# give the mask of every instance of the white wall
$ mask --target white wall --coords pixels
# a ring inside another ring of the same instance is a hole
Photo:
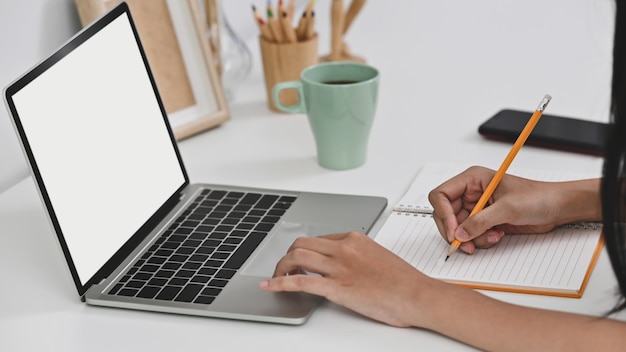
[[[45,57],[80,29],[80,25],[73,0],[28,0],[26,1],[0,1],[0,87],[3,89],[16,78]],[[28,168],[20,148],[7,112],[6,108],[0,106],[0,193],[28,175]]]
[[[0,89],[4,89],[12,81],[55,50],[81,28],[75,5],[74,0],[0,0]],[[29,175],[29,171],[16,137],[3,101],[0,108],[0,193]],[[224,11],[233,29],[245,40],[256,36],[258,31],[252,19],[249,2],[237,1],[223,1]],[[308,0],[298,0],[298,8],[303,9]],[[262,7],[265,1],[254,0],[257,6]]]

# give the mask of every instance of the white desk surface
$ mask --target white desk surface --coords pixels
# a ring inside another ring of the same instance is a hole
[[[251,75],[230,105],[232,119],[218,128],[179,143],[192,181],[303,190],[378,195],[387,197],[392,205],[398,200],[421,165],[431,161],[469,162],[497,168],[511,145],[483,140],[475,131],[481,122],[501,108],[534,109],[545,92],[553,96],[548,112],[595,120],[608,121],[612,39],[612,6],[607,1],[573,0],[543,1],[455,0],[445,1],[368,2],[347,36],[352,51],[367,58],[381,73],[380,98],[366,165],[350,171],[330,171],[317,166],[313,141],[305,116],[273,113],[267,107],[257,43],[251,42],[255,65]],[[79,301],[30,177],[0,195],[0,275],[4,281],[0,294],[0,351],[39,350],[159,350],[313,351],[326,350],[392,351],[409,350],[472,350],[467,346],[425,330],[393,328],[367,319],[325,301],[302,327],[172,315],[87,306]],[[604,251],[581,299],[489,292],[485,294],[513,303],[602,316],[615,302],[616,283]],[[526,147],[516,156],[515,165],[521,167],[600,172],[602,158]],[[328,52],[328,0],[316,4],[321,41],[320,54]],[[389,214],[386,210],[373,233]]]

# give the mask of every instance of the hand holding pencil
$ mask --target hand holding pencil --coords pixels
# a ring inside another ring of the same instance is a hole
[[[546,94],[543,98],[535,111],[532,115],[498,170],[491,180],[480,198],[473,208],[468,217],[471,217],[480,211],[484,208],[498,186],[506,172],[508,168],[538,122],[551,99],[551,96]],[[452,242],[448,253],[445,260],[447,261],[450,256],[460,247],[461,243],[456,237]]]

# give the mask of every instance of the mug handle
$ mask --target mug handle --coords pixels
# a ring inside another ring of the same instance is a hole
[[[306,109],[303,97],[304,97],[302,86],[302,83],[299,81],[289,81],[287,82],[281,82],[274,85],[272,92],[272,96],[275,106],[280,110],[290,113],[306,113]],[[285,89],[293,89],[297,91],[298,97],[298,103],[291,105],[284,105],[280,102],[279,97],[279,92]]]

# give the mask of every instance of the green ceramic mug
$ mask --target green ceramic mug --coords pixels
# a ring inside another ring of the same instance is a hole
[[[291,113],[306,113],[316,144],[319,164],[326,168],[340,170],[355,168],[365,164],[368,141],[375,114],[379,81],[379,72],[374,68],[364,64],[349,62],[330,62],[315,65],[303,70],[298,81],[281,82],[275,85],[272,92],[273,101],[278,109]],[[283,89],[294,89],[298,94],[298,103],[286,106],[280,103],[278,96]]]

